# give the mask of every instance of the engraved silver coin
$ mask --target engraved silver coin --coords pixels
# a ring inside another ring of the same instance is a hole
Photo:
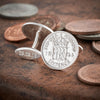
[[[86,40],[100,40],[100,34],[96,33],[98,34],[90,35],[77,35],[78,38]]]
[[[48,35],[44,40],[41,47],[41,55],[44,62],[49,68],[57,70],[61,70],[66,68],[70,66],[74,63],[78,56],[79,50],[79,46],[77,41],[74,37],[74,36],[67,32],[61,31],[57,31],[55,32],[54,32]]]
[[[47,29],[51,32],[53,32],[51,29],[46,26],[42,24],[31,22],[27,22],[29,23],[26,23],[22,26],[25,27],[23,26],[30,24],[28,25],[32,24],[30,25],[35,25],[39,27],[39,28],[36,33],[35,39],[33,43],[32,48],[26,47],[19,48],[15,50],[15,53],[22,58],[29,60],[37,59],[37,58],[41,57],[41,52],[40,51],[36,49],[38,43],[39,35],[39,34],[42,29],[42,28],[46,28]],[[33,31],[34,33],[34,28]],[[30,32],[30,34],[31,34],[31,33]]]
[[[0,7],[0,15],[4,17],[11,18],[23,18],[32,16],[38,13],[38,9],[35,5],[20,3],[9,3],[11,4],[7,4]]]
[[[23,48],[19,48],[15,50],[15,53],[22,58],[25,59],[31,60],[39,58],[41,56],[41,52],[36,49],[34,49],[26,47],[21,47]]]

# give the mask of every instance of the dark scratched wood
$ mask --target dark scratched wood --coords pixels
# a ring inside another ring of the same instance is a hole
[[[20,20],[14,20],[2,18],[0,18],[0,100],[100,100],[100,86],[93,86],[87,85],[79,81],[77,77],[77,71],[82,67],[88,64],[100,63],[100,55],[96,54],[92,49],[91,42],[87,41],[80,40],[78,39],[79,44],[83,46],[84,50],[82,53],[80,53],[78,58],[76,62],[70,67],[65,70],[61,71],[56,71],[52,70],[45,66],[41,58],[35,61],[31,61],[23,60],[16,56],[14,52],[15,49],[19,47],[24,47],[26,46],[31,47],[32,43],[32,41],[27,40],[15,43],[6,41],[3,37],[4,32],[8,27],[17,23],[25,22],[33,20],[32,16],[31,18]],[[73,20],[83,19],[94,18],[99,18],[100,20],[100,0],[0,0],[0,5],[6,4],[7,3],[18,2],[22,2],[34,4],[38,6],[39,8],[39,15],[50,14],[55,14],[65,23],[67,23]]]

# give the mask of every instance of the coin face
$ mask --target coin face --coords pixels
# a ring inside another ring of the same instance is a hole
[[[38,13],[38,9],[35,5],[20,3],[10,3],[12,4],[7,4],[0,7],[0,15],[5,17],[12,18],[23,18],[32,16]]]
[[[100,34],[96,33],[98,34],[90,35],[77,35],[78,38],[86,40],[100,40]]]
[[[78,55],[79,49],[77,41],[70,33],[62,31],[56,31],[56,32],[49,34],[44,40],[41,47],[41,51],[42,57],[44,62],[49,68],[57,70],[61,70],[66,68],[72,65],[75,61]]]
[[[23,48],[19,48],[15,50],[15,52],[19,57],[24,58],[22,59],[33,60],[39,58],[41,55],[40,51],[38,51],[38,50],[26,47],[21,47]]]
[[[9,41],[18,41],[26,39],[26,37],[23,33],[21,28],[22,28],[23,23],[19,24],[18,24],[8,28],[5,32],[4,34],[4,38]]]
[[[94,34],[98,34],[96,33],[100,32],[100,20],[98,19],[85,19],[87,20],[83,20],[73,21],[67,24],[66,23],[65,29],[73,34],[77,35],[81,35],[86,34],[84,35]]]

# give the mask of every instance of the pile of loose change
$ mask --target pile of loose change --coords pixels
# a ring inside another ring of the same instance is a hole
[[[78,56],[79,52],[79,46],[77,41],[73,35],[65,31],[56,31],[61,27],[61,23],[58,17],[53,15],[44,15],[40,16],[37,16],[33,18],[33,22],[30,22],[18,24],[8,28],[5,32],[4,35],[5,39],[9,41],[21,41],[25,39],[29,39],[29,40],[33,41],[33,44],[31,48],[27,47],[22,47],[15,50],[15,53],[20,57],[28,60],[32,60],[36,59],[40,57],[42,57],[42,58],[44,62],[49,68],[57,70],[61,70],[71,66],[76,60]],[[38,46],[41,47],[41,50],[38,50],[37,48]]]
[[[70,32],[74,35],[76,35],[76,37],[78,37],[80,39],[86,40],[90,40],[93,41],[92,46],[93,46],[93,50],[100,54],[100,41],[99,43],[100,39],[100,20],[98,19],[89,19],[85,20],[81,20],[75,21],[68,23],[65,27],[66,30]]]
[[[93,49],[96,53],[100,54],[100,19],[88,19],[86,20],[82,20],[74,21],[69,23],[65,26],[66,30],[70,32],[74,35],[80,39],[86,40],[90,40],[92,41],[92,45]],[[88,84],[95,85],[100,85],[100,64],[89,64],[91,65],[87,65],[81,68],[78,72],[78,76],[79,80]]]
[[[78,43],[76,39],[73,35],[75,35],[77,38],[85,40],[89,40],[93,41],[92,44],[93,50],[99,54],[100,54],[100,20],[98,19],[93,19],[81,20],[70,22],[64,26],[63,27],[62,23],[58,17],[54,15],[38,15],[33,18],[32,22],[22,23],[12,26],[8,27],[5,32],[4,34],[4,38],[9,41],[14,42],[22,41],[26,39],[30,40],[28,41],[33,41],[33,44],[31,48],[29,47],[25,47],[17,48],[15,51],[16,54],[20,57],[24,59],[31,60],[37,59],[41,57],[46,65],[50,68],[56,70],[62,70],[71,66],[76,60],[79,54],[79,47],[82,48]],[[14,18],[18,19],[19,18],[23,18],[30,17],[37,14],[38,13],[38,9],[35,5],[19,3],[13,3],[11,4],[7,4],[3,6],[0,7],[0,15],[3,17],[10,18]],[[94,85],[100,85],[100,64],[91,64],[93,65],[88,65],[84,67],[81,68],[78,72],[78,78],[83,82]],[[65,26],[66,31],[63,31],[63,29]],[[92,73],[96,73],[94,74],[92,76]]]

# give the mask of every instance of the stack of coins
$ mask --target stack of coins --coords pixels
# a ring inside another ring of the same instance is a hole
[[[75,37],[79,37],[77,38],[85,40],[89,40],[93,41],[92,45],[94,49],[93,50],[100,54],[100,48],[99,48],[95,47],[98,46],[99,47],[100,45],[100,44],[99,44],[95,46],[94,44],[96,44],[100,42],[99,39],[100,41],[100,20],[98,19],[89,19],[85,20],[81,20],[75,21],[68,23],[65,27],[65,29],[75,35],[77,36]]]
[[[86,40],[90,40],[93,41],[92,44],[93,49],[96,53],[100,54],[100,40],[99,42],[100,38],[100,20],[98,19],[86,19],[88,20],[83,20],[75,21],[68,23],[65,27],[65,29],[75,35],[80,39]],[[81,68],[78,72],[78,76],[79,80],[85,83],[93,85],[100,85],[100,64],[91,64],[87,65]]]

